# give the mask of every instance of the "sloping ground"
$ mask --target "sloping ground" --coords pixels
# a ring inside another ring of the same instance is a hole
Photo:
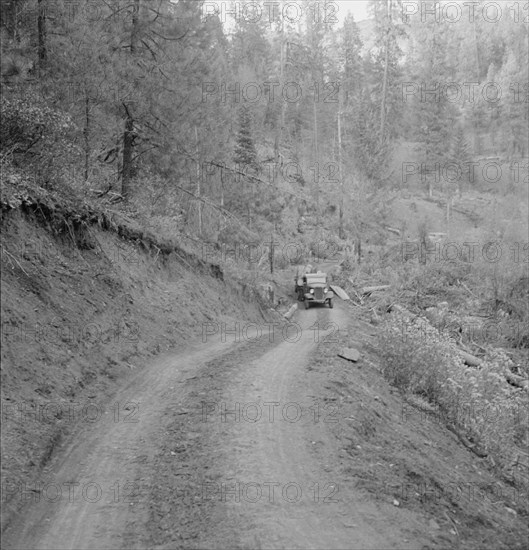
[[[424,548],[524,549],[529,542],[527,494],[497,479],[484,461],[464,447],[454,435],[443,427],[442,420],[413,408],[383,378],[374,339],[376,329],[360,319],[358,309],[338,304],[335,309],[317,308],[300,312],[293,319],[303,331],[296,343],[279,337],[271,350],[264,339],[241,344],[229,353],[201,365],[194,376],[185,378],[184,396],[172,410],[166,410],[154,435],[153,484],[137,479],[138,494],[133,503],[144,513],[145,500],[149,500],[148,531],[129,522],[130,544],[137,548]],[[343,345],[361,349],[361,359],[355,365],[336,356]]]
[[[516,488],[508,482],[499,478],[486,460],[469,451],[445,425],[446,419],[436,412],[427,413],[406,401],[401,393],[384,380],[381,371],[382,365],[375,341],[376,329],[367,323],[358,309],[353,307],[354,322],[332,342],[324,342],[310,367],[312,377],[321,380],[328,396],[340,411],[340,422],[331,424],[330,428],[340,449],[334,459],[337,469],[344,477],[344,490],[371,502],[375,509],[386,510],[388,522],[403,522],[411,542],[417,537],[426,535],[429,539],[423,548],[526,548],[529,544],[529,531],[527,524],[529,505],[527,486]],[[361,350],[362,358],[355,364],[342,360],[335,354],[344,344]],[[521,473],[527,479],[525,468]]]
[[[188,340],[201,338],[203,323],[213,322],[233,325],[233,318],[263,321],[266,309],[250,288],[224,281],[220,268],[166,243],[158,243],[129,226],[109,223],[97,224],[97,215],[80,221],[80,214],[57,203],[31,199],[15,200],[2,198],[1,248],[2,258],[2,344],[1,348],[2,416],[2,530],[22,502],[16,496],[20,488],[32,491],[33,482],[70,433],[78,431],[82,426],[97,424],[107,414],[127,414],[122,408],[125,404],[117,403],[112,411],[104,404],[117,388],[144,367],[147,358],[184,345]]]
[[[404,229],[404,238],[408,240],[418,239],[418,226],[425,221],[429,232],[437,232],[448,233],[450,238],[457,239],[476,237],[477,233],[477,224],[484,214],[482,202],[476,205],[467,200],[464,204],[465,209],[459,206],[459,201],[455,200],[455,208],[451,212],[451,218],[449,227],[446,221],[446,201],[442,196],[430,200],[424,197],[403,194],[403,196],[396,199],[391,206],[391,215],[388,221],[396,228],[400,230]]]

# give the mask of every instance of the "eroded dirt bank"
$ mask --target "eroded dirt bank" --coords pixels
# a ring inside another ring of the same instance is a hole
[[[203,323],[234,323],[234,319],[263,321],[269,313],[249,288],[223,280],[222,271],[198,257],[184,257],[175,252],[167,254],[155,248],[148,250],[140,243],[94,225],[75,230],[73,223],[59,232],[51,219],[18,208],[3,211],[1,243],[2,323],[1,361],[2,401],[2,529],[22,505],[18,489],[27,487],[29,492],[41,478],[41,470],[66,442],[68,435],[94,423],[99,428],[104,416],[116,406],[116,414],[127,414],[117,400],[108,401],[115,391],[151,363],[153,358],[171,349],[176,353],[192,339],[200,338]]]

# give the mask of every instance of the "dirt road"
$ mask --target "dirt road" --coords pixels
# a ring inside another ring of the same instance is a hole
[[[116,396],[112,403],[86,408],[81,403],[80,410],[86,411],[86,419],[80,423],[80,431],[46,470],[42,479],[29,483],[24,487],[16,487],[17,497],[29,501],[24,514],[7,529],[2,544],[7,548],[45,549],[120,548],[127,537],[127,524],[131,516],[144,527],[148,519],[148,508],[139,497],[136,479],[149,480],[153,457],[157,454],[151,438],[156,434],[161,414],[172,407],[175,401],[181,398],[183,385],[187,376],[191,376],[202,363],[220,355],[230,344],[214,343],[206,347],[197,344],[181,354],[165,357],[141,372]]]
[[[199,341],[177,354],[162,358],[140,372],[114,399],[98,422],[86,423],[45,472],[40,493],[33,483],[20,497],[33,500],[26,507],[23,515],[6,530],[3,548],[18,549],[209,548],[438,548],[423,514],[371,498],[366,492],[357,490],[345,463],[352,460],[332,431],[335,425],[345,422],[336,397],[324,390],[327,377],[310,372],[310,363],[316,348],[332,340],[352,322],[346,308],[338,303],[334,309],[314,308],[296,313],[289,328],[264,326],[247,326],[234,333],[210,330],[205,342]],[[358,470],[369,470],[374,465],[361,463]]]
[[[333,469],[339,448],[328,426],[340,422],[338,406],[318,395],[319,388],[311,388],[307,383],[306,368],[317,344],[336,338],[338,331],[347,329],[348,319],[344,309],[311,308],[307,311],[300,311],[294,319],[298,327],[277,336],[278,345],[257,358],[240,364],[230,377],[231,382],[223,391],[219,400],[210,392],[203,407],[203,419],[208,421],[211,449],[217,449],[216,460],[210,465],[200,486],[196,481],[190,486],[189,497],[212,500],[215,505],[207,536],[200,541],[199,547],[288,548],[421,548],[422,544],[412,543],[400,530],[397,522],[363,500],[361,496],[345,489],[341,474]]]

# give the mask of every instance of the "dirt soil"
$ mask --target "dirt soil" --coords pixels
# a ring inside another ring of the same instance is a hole
[[[493,478],[477,457],[466,450],[450,432],[406,406],[383,381],[376,365],[376,352],[369,346],[373,329],[356,320],[344,305],[333,309],[316,308],[298,312],[287,333],[277,326],[272,343],[267,335],[253,342],[235,342],[234,334],[223,343],[219,334],[189,346],[181,353],[164,355],[138,374],[115,396],[115,402],[129,405],[121,420],[110,410],[97,426],[85,424],[43,474],[40,502],[28,503],[23,516],[4,533],[4,548],[456,548],[527,548],[527,495],[517,494]],[[335,356],[337,350],[346,341],[361,349],[362,359],[355,365]],[[58,486],[63,488],[60,498],[56,497]]]
[[[375,341],[375,330],[352,305],[338,301],[333,308],[299,309],[288,324],[268,319],[223,282],[172,259],[167,265],[137,265],[115,278],[127,287],[115,289],[114,301],[106,298],[112,291],[88,282],[99,264],[95,258],[85,265],[79,256],[62,275],[35,268],[27,282],[19,268],[29,271],[31,259],[6,271],[9,296],[3,306],[12,319],[34,320],[28,306],[41,300],[42,316],[87,303],[71,299],[71,265],[78,265],[79,274],[74,277],[102,324],[128,312],[132,319],[142,319],[140,345],[128,351],[98,341],[96,346],[57,344],[9,341],[6,372],[2,371],[11,399],[25,399],[38,388],[73,392],[69,402],[96,399],[97,421],[91,421],[93,410],[71,425],[40,466],[29,467],[24,459],[37,431],[26,416],[9,415],[2,435],[9,476],[2,487],[9,497],[10,520],[5,523],[3,549],[168,548],[411,548],[520,549],[529,547],[528,498],[495,477],[485,461],[471,452],[437,420],[412,408],[382,377]],[[362,355],[356,364],[336,356],[343,346],[357,348]],[[20,231],[33,231],[29,222],[14,218],[10,233],[20,239]],[[104,382],[100,361],[112,350],[104,370],[116,378],[114,383]],[[113,245],[104,233],[97,237],[107,258]],[[22,292],[24,285],[37,291],[32,303]],[[222,318],[236,332],[222,331]],[[162,324],[156,310],[162,310],[168,324]],[[79,376],[83,377],[86,395],[79,388]],[[82,311],[72,311],[62,317],[81,315]],[[6,244],[14,253],[14,240]],[[67,362],[69,348],[75,357]],[[284,272],[285,286],[291,274]],[[202,334],[202,322],[210,323]]]
[[[1,348],[2,451],[2,530],[23,505],[17,491],[41,479],[42,470],[61,449],[69,434],[80,430],[87,424],[99,427],[101,419],[108,409],[110,397],[140,370],[151,364],[153,358],[171,349],[177,354],[189,339],[201,336],[203,323],[225,323],[229,326],[242,319],[262,322],[275,317],[249,288],[234,281],[225,281],[221,270],[197,257],[193,259],[145,251],[139,244],[93,226],[84,232],[82,248],[72,234],[58,234],[47,224],[18,209],[9,211],[2,218],[1,251],[1,305],[2,319]]]

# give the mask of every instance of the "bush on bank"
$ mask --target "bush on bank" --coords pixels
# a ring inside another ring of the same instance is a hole
[[[383,361],[383,372],[388,381],[408,393],[420,396],[429,403],[434,405],[442,419],[485,450],[491,463],[510,477],[513,473],[513,467],[521,453],[526,453],[529,443],[529,401],[525,390],[508,385],[504,374],[513,363],[503,351],[496,349],[488,352],[479,368],[469,368],[464,364],[453,339],[439,331],[424,317],[411,318],[398,312],[392,312],[382,326],[379,335],[379,343]]]

